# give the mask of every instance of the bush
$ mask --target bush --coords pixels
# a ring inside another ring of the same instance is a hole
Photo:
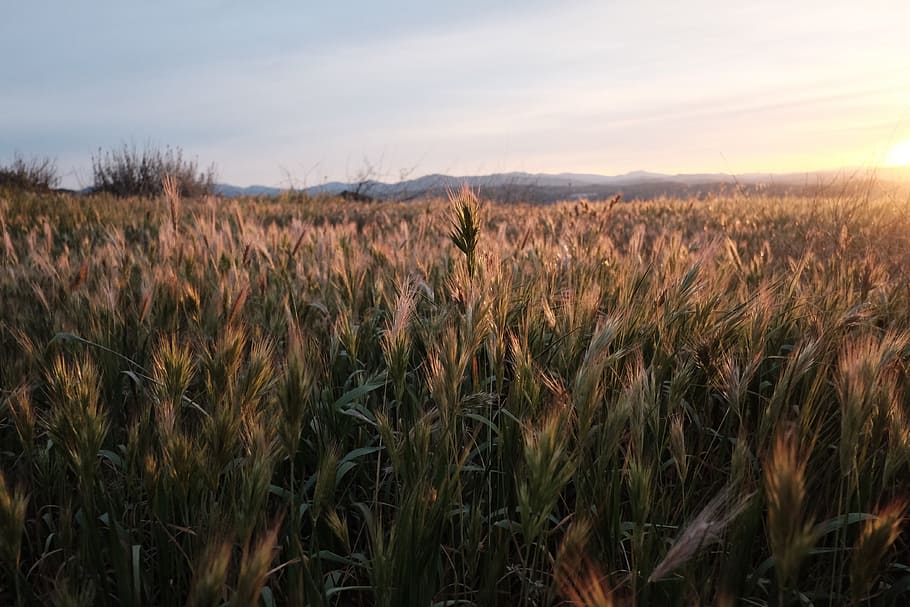
[[[54,161],[46,157],[42,158],[33,158],[28,160],[17,154],[9,166],[0,166],[0,188],[8,188],[35,191],[48,191],[58,186],[60,181]]]
[[[93,177],[93,191],[98,192],[105,192],[120,196],[157,196],[163,193],[162,179],[166,175],[176,179],[182,196],[191,197],[214,193],[215,166],[211,165],[206,171],[199,171],[196,160],[184,160],[181,148],[166,147],[164,151],[156,148],[146,147],[143,151],[124,145],[122,149],[103,152],[99,148],[98,155],[92,157]]]

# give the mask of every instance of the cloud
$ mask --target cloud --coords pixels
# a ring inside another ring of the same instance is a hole
[[[24,64],[16,64],[13,86],[0,91],[2,146],[39,148],[85,158],[98,147],[148,139],[177,145],[221,165],[224,178],[241,182],[279,180],[281,166],[320,166],[328,178],[343,178],[365,156],[397,168],[421,162],[420,171],[453,170],[511,162],[541,170],[572,170],[598,163],[602,170],[653,169],[688,163],[711,169],[722,154],[761,164],[797,150],[801,159],[819,151],[818,145],[863,147],[889,120],[898,122],[910,96],[910,42],[895,24],[910,15],[910,7],[881,0],[861,10],[849,3],[815,2],[794,7],[776,2],[731,7],[707,0],[677,6],[651,0],[634,4],[575,3],[558,5],[501,3],[489,8],[478,0],[442,9],[407,0],[382,5],[347,3],[314,9],[272,2],[254,11],[244,3],[211,0],[198,3],[132,7],[120,4],[65,9],[39,3],[31,17],[49,22],[49,51],[32,43],[22,27],[0,26],[0,51],[26,44]]]

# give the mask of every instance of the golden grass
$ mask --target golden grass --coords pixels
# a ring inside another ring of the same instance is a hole
[[[167,188],[162,200],[7,193],[0,205],[0,604],[235,605],[614,605],[904,603],[910,552],[901,536],[910,461],[907,363],[910,358],[910,220],[906,200],[892,196],[744,197],[618,204],[496,205],[463,190],[450,201],[362,204],[289,196],[279,200],[193,200]]]

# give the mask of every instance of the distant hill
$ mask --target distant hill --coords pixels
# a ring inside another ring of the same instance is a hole
[[[757,173],[734,175],[722,173],[688,174],[666,174],[638,171],[615,176],[567,173],[553,174],[515,172],[476,176],[457,176],[433,174],[394,183],[371,180],[360,182],[330,182],[302,189],[309,195],[323,194],[336,195],[355,192],[375,199],[407,200],[428,196],[439,196],[464,184],[479,189],[485,197],[502,201],[550,202],[560,200],[583,198],[594,200],[605,199],[619,193],[626,199],[647,199],[668,196],[688,197],[727,192],[732,189],[781,193],[793,193],[809,188],[817,191],[833,183],[861,183],[866,172],[843,170],[779,174]],[[280,194],[283,189],[258,185],[243,187],[217,183],[216,192],[227,197],[249,196],[272,196]],[[881,179],[892,179],[904,174],[903,170],[882,169],[877,173]]]
[[[234,186],[227,184],[215,184],[215,190],[217,194],[228,197],[253,196],[275,196],[281,193],[282,189],[273,187],[256,185],[245,187]]]

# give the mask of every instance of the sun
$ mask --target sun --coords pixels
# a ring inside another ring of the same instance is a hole
[[[910,140],[904,140],[894,145],[888,154],[885,164],[889,167],[897,167],[910,166]]]

